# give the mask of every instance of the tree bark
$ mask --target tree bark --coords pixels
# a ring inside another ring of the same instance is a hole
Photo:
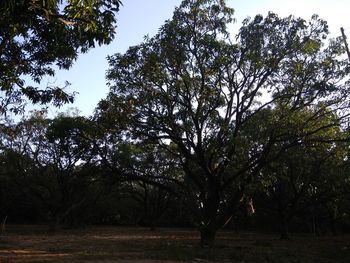
[[[6,232],[6,226],[7,214],[3,219],[1,223],[1,234],[5,234]]]
[[[52,219],[49,223],[48,233],[51,234],[55,234],[60,225],[61,220],[59,216],[56,217]]]
[[[218,228],[213,224],[210,224],[210,223],[200,228],[200,245],[202,248],[207,247],[212,247],[214,244],[215,239]]]
[[[286,240],[290,239],[289,232],[289,223],[285,215],[284,214],[280,214],[281,233],[280,239],[282,240]]]

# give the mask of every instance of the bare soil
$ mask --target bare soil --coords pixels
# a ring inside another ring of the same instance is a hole
[[[199,247],[199,235],[195,229],[166,229],[162,228],[152,232],[144,228],[114,227],[90,227],[78,230],[62,230],[54,235],[46,234],[46,226],[24,226],[12,225],[7,227],[6,233],[0,236],[0,263],[19,262],[71,262],[76,263],[85,262],[110,263],[114,262],[125,263],[142,263],[205,262],[273,262],[280,263],[299,262],[312,263],[335,262],[350,263],[350,235],[343,235],[335,237],[326,236],[316,238],[310,235],[294,235],[291,240],[285,241],[278,240],[278,234],[244,233],[237,233],[229,231],[223,231],[219,233],[214,247],[205,249]]]

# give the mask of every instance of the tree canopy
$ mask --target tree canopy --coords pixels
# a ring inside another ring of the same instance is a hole
[[[53,119],[48,119],[45,112],[40,111],[34,113],[31,117],[6,128],[1,134],[0,154],[4,161],[0,175],[3,174],[10,182],[14,182],[21,193],[33,202],[39,216],[50,222],[50,231],[54,231],[56,227],[72,213],[81,206],[95,198],[91,185],[92,177],[97,175],[93,173],[95,167],[96,146],[93,142],[96,135],[93,123],[84,117],[61,115]]]
[[[73,101],[73,95],[65,93],[62,87],[51,86],[41,89],[35,84],[28,83],[24,80],[31,79],[33,83],[39,84],[45,75],[53,76],[56,68],[63,69],[69,69],[77,58],[79,53],[83,53],[98,45],[107,44],[111,42],[115,34],[116,13],[119,9],[120,0],[106,0],[102,1],[96,0],[83,1],[73,0],[2,0],[0,4],[0,10],[1,14],[0,23],[0,114],[4,115],[7,111],[20,112],[23,108],[23,100],[28,99],[33,103],[44,103],[53,102],[55,106]]]

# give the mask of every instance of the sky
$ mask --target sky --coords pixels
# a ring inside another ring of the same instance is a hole
[[[105,74],[108,67],[106,56],[118,53],[123,53],[127,50],[129,46],[134,46],[142,42],[145,35],[153,36],[164,23],[164,21],[171,18],[175,7],[180,5],[181,0],[122,0],[123,4],[117,16],[118,20],[117,25],[117,34],[115,39],[109,46],[96,47],[85,54],[81,54],[71,69],[67,71],[57,71],[54,78],[47,79],[43,82],[59,85],[63,85],[66,80],[72,84],[66,91],[73,92],[77,92],[75,102],[58,109],[59,108],[49,107],[49,114],[54,115],[58,112],[65,111],[71,107],[79,108],[81,114],[87,116],[92,114],[97,104],[101,99],[105,98],[109,90],[106,84]],[[328,22],[330,30],[330,36],[335,37],[340,36],[340,27],[344,27],[346,35],[350,38],[350,0],[292,0],[226,0],[227,4],[235,9],[235,13],[236,23],[232,26],[233,36],[239,28],[243,19],[259,14],[266,15],[270,10],[282,17],[292,15],[309,19],[313,14],[317,14]]]

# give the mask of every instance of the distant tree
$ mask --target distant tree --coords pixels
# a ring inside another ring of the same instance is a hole
[[[291,147],[304,143],[310,134],[314,135],[329,126],[318,126],[314,129],[302,129],[310,122],[315,123],[324,113],[321,109],[287,134],[278,127],[295,113],[321,104],[335,111],[343,109],[336,121],[330,125],[338,126],[346,114],[348,90],[348,63],[339,57],[344,51],[339,40],[334,40],[327,45],[323,42],[328,32],[326,22],[315,16],[308,22],[300,18],[289,17],[281,18],[271,12],[265,18],[259,15],[251,20],[245,20],[235,42],[231,39],[226,26],[233,21],[233,9],[226,6],[223,0],[185,0],[175,11],[172,19],[166,22],[157,35],[136,46],[132,47],[124,54],[119,54],[109,57],[110,68],[107,77],[112,91],[99,105],[100,115],[111,122],[124,126],[124,134],[135,140],[158,145],[176,160],[182,170],[182,176],[177,180],[193,213],[201,233],[201,246],[213,245],[217,230],[234,216],[246,191],[252,180],[271,159],[270,153],[279,154]],[[284,109],[279,115],[269,115],[268,110],[278,106]],[[266,116],[264,125],[259,122],[259,115]],[[272,150],[278,146],[279,152]],[[249,129],[255,132],[250,135]]]
[[[0,5],[0,115],[5,115],[7,111],[19,112],[23,110],[23,100],[28,99],[33,103],[45,103],[52,102],[56,105],[73,101],[73,96],[64,92],[62,87],[49,86],[44,89],[25,83],[25,75],[38,85],[44,76],[53,76],[56,68],[69,69],[77,58],[78,54],[86,52],[97,44],[101,45],[110,43],[114,37],[116,20],[115,15],[119,8],[120,0],[91,0],[87,1],[69,0],[1,0]]]
[[[38,211],[40,210],[35,206],[34,202],[31,202],[27,190],[23,185],[21,179],[21,174],[17,168],[20,167],[30,172],[32,165],[32,160],[10,149],[2,150],[0,156],[0,182],[1,186],[0,191],[0,215],[1,221],[5,220],[9,222],[23,222],[27,223],[40,218]]]
[[[97,120],[98,126],[104,135],[97,142],[98,148],[98,153],[96,157],[99,161],[99,165],[105,174],[111,178],[111,184],[120,190],[119,197],[122,202],[130,201],[129,209],[122,208],[123,214],[127,217],[133,217],[133,219],[127,221],[149,226],[151,229],[155,229],[159,220],[168,208],[170,201],[182,195],[179,192],[178,178],[182,176],[182,171],[178,167],[178,162],[166,151],[157,145],[149,144],[142,141],[134,141],[125,134],[121,128],[122,124],[118,123],[114,126],[115,123],[111,123],[109,118],[106,119],[100,115],[101,118]]]
[[[332,145],[321,161],[319,169],[314,175],[317,179],[313,181],[308,193],[308,201],[310,209],[306,209],[299,214],[298,216],[304,219],[308,220],[309,224],[314,235],[320,235],[326,231],[331,231],[332,235],[337,235],[338,231],[338,226],[342,218],[347,215],[349,207],[346,208],[346,203],[348,203],[350,199],[350,177],[348,165],[348,159],[346,150],[349,146],[349,141],[348,138],[346,143],[336,143]]]
[[[149,226],[151,230],[155,230],[161,218],[169,208],[171,200],[180,196],[177,178],[182,175],[181,170],[177,168],[178,163],[162,149],[156,146],[142,143],[133,144],[129,143],[128,147],[132,147],[134,151],[128,153],[131,155],[125,155],[125,149],[124,152],[124,160],[128,160],[128,165],[120,164],[124,171],[124,181],[128,182],[129,188],[129,192],[124,193],[127,195],[137,203],[139,209],[135,209],[138,211],[139,224]]]
[[[340,127],[335,126],[334,122],[338,118],[330,112],[324,111],[324,116],[318,118],[316,122],[308,121],[304,121],[313,117],[314,112],[320,110],[316,108],[313,111],[305,109],[292,116],[283,123],[280,123],[280,129],[291,134],[302,125],[304,130],[316,131],[319,127],[325,127],[314,135],[310,134],[303,143],[277,155],[275,160],[270,161],[262,170],[256,181],[258,182],[257,191],[261,193],[257,197],[257,204],[261,209],[277,218],[280,224],[281,239],[289,239],[289,233],[288,228],[290,222],[299,215],[304,214],[307,219],[311,217],[310,209],[313,207],[318,207],[327,203],[331,203],[342,195],[339,185],[345,184],[345,174],[341,171],[345,163],[345,146],[346,136],[341,132]],[[330,191],[335,187],[340,191]],[[279,151],[278,146],[274,149]],[[280,109],[276,108],[275,112]]]
[[[12,156],[18,156],[14,158],[8,158],[3,162],[6,168],[5,175],[18,186],[18,191],[23,192],[26,197],[32,201],[42,218],[49,221],[52,233],[60,225],[67,216],[94,198],[93,184],[97,178],[98,170],[94,164],[95,146],[93,138],[96,131],[91,121],[83,117],[59,116],[51,120],[46,118],[42,113],[36,112],[33,116],[7,128],[2,134],[4,152],[12,152]]]
[[[113,210],[118,219],[115,223],[127,224],[131,224],[149,227],[153,231],[155,230],[162,218],[170,207],[170,203],[173,196],[163,188],[148,184],[142,181],[131,180],[129,181],[124,181],[119,187],[114,189],[114,191],[118,191],[118,200],[114,200],[115,203],[109,205],[111,212]],[[172,224],[170,219],[169,222],[165,222],[168,226]]]

